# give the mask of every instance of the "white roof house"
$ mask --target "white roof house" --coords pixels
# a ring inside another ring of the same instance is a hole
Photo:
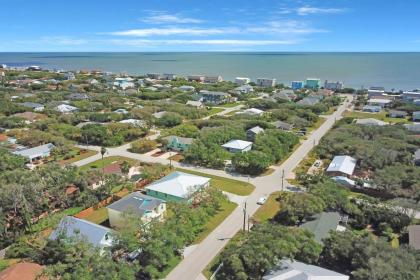
[[[155,197],[166,200],[171,200],[187,199],[191,197],[191,195],[195,193],[201,189],[208,186],[210,181],[210,178],[195,175],[182,172],[176,171],[164,177],[145,187],[147,191],[147,195]]]
[[[198,108],[201,108],[205,105],[200,101],[194,101],[191,100],[187,101],[186,105]]]
[[[332,271],[321,267],[300,262],[296,261],[283,260],[281,263],[262,278],[264,280],[348,280],[349,276]]]
[[[146,125],[145,121],[136,119],[126,119],[121,121],[118,123],[129,124],[135,127],[144,127]]]
[[[60,106],[59,104],[56,108],[57,111],[63,113],[69,113],[74,112],[78,110],[78,108],[67,104],[61,104]]]
[[[48,157],[49,157],[52,150],[55,146],[51,143],[27,149],[20,150],[13,152],[13,154],[22,156],[26,158],[31,162],[34,160],[43,158]]]
[[[365,125],[370,125],[381,126],[388,125],[388,123],[382,121],[377,119],[372,118],[369,118],[365,119],[358,119],[356,120],[356,124]]]
[[[345,174],[349,176],[353,175],[354,170],[357,162],[357,160],[349,156],[335,156],[334,158],[328,167],[326,171],[331,172]]]
[[[255,115],[259,116],[263,114],[264,112],[265,111],[255,108],[250,108],[245,110],[244,110],[243,114],[244,112],[244,114]]]
[[[238,152],[246,152],[251,150],[252,148],[253,143],[248,141],[238,140],[232,140],[227,143],[223,144],[222,147],[233,153]]]

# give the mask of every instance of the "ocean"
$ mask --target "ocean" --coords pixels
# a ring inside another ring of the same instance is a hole
[[[410,90],[420,88],[420,53],[279,53],[264,53],[256,52],[238,53],[232,52],[170,53],[79,53],[0,53],[0,64],[6,64],[10,66],[21,66],[38,65],[44,68],[69,70],[92,69],[115,72],[126,72],[130,74],[142,74],[154,72],[161,73],[175,73],[181,75],[195,74],[220,75],[226,80],[234,80],[236,76],[248,77],[254,80],[259,77],[276,78],[278,82],[288,85],[295,80],[303,80],[309,77],[316,78],[343,81],[346,86],[357,88],[366,88],[372,86],[382,86],[389,90]]]

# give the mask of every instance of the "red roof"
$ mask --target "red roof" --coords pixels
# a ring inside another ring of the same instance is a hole
[[[38,264],[34,263],[22,262],[23,263],[19,263],[15,264],[0,272],[0,280],[35,280],[38,274],[40,274],[43,268]],[[41,279],[45,279],[47,278],[43,278]]]

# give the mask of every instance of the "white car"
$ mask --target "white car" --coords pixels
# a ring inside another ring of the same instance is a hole
[[[257,202],[258,205],[263,205],[267,200],[267,196],[263,196],[259,198]]]

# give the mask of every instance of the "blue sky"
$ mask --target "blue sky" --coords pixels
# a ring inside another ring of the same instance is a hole
[[[145,1],[133,0],[83,0],[62,1],[44,0],[0,0],[0,51],[206,51],[420,51],[420,18],[418,14],[420,7],[420,0],[391,1],[387,0],[242,0],[210,0],[206,1],[178,0]]]

